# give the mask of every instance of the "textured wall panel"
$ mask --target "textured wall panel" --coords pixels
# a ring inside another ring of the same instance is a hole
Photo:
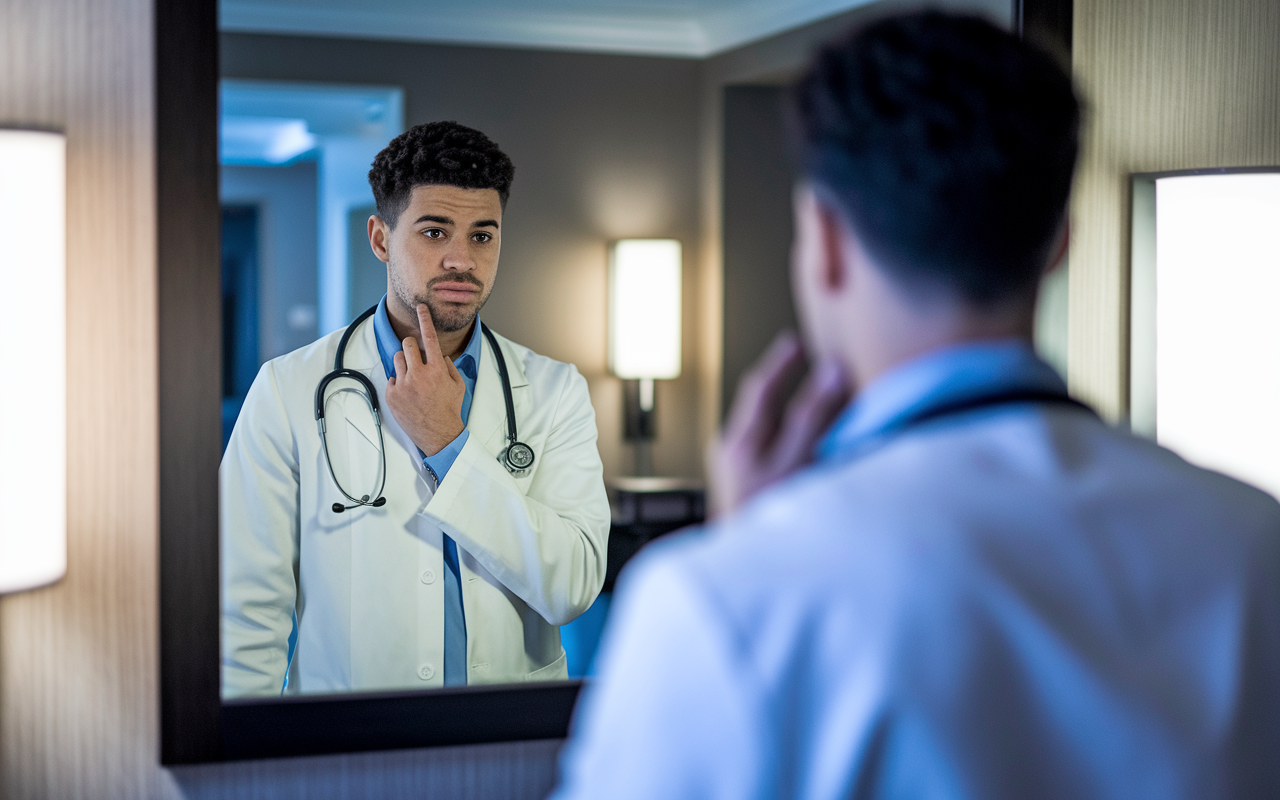
[[[155,238],[150,0],[0,0],[0,125],[45,125],[67,133],[68,557],[67,577],[53,587],[0,599],[0,794],[6,798],[156,796],[166,783],[155,766],[157,698],[156,552],[157,506]],[[40,376],[6,376],[6,391],[16,388],[39,402]],[[40,347],[39,330],[8,346]]]
[[[1073,392],[1091,401],[1115,419],[1127,414],[1128,290],[1128,177],[1130,173],[1190,168],[1275,165],[1280,161],[1280,2],[1260,0],[1075,0],[1074,65],[1078,81],[1090,105],[1085,146],[1073,200],[1070,286],[1069,377]]]

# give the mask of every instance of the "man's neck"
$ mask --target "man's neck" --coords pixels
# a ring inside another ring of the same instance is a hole
[[[1030,343],[1033,337],[1034,321],[1034,299],[1022,302],[1015,301],[996,308],[974,309],[961,304],[941,304],[923,308],[908,302],[895,302],[882,295],[874,312],[867,309],[860,310],[864,317],[877,316],[872,324],[852,333],[846,345],[847,367],[860,389],[868,385],[886,372],[936,350],[983,341],[1003,339],[1020,339]]]
[[[416,309],[404,309],[399,307],[400,303],[394,303],[389,299],[387,304],[389,320],[399,342],[411,337],[417,342],[419,349],[425,352],[425,345],[419,326]],[[444,332],[436,328],[436,336],[442,353],[451,360],[455,360],[462,355],[478,319],[458,331]]]

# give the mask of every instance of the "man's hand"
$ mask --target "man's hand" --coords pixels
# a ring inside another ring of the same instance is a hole
[[[793,333],[783,333],[778,336],[760,360],[742,379],[723,434],[711,447],[709,466],[712,510],[715,515],[729,514],[759,491],[810,463],[816,442],[834,420],[850,397],[843,371],[835,363],[823,363],[811,372],[789,403],[784,395],[785,389],[803,367],[804,357],[799,341]]]
[[[465,392],[465,382],[452,362],[442,355],[430,311],[424,304],[418,304],[417,311],[425,352],[420,351],[417,342],[411,337],[402,340],[403,351],[394,356],[395,376],[390,378],[386,390],[386,402],[395,419],[424,454],[432,457],[461,434],[464,428],[461,413]]]

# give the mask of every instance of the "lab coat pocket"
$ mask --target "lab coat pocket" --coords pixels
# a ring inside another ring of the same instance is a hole
[[[559,657],[554,661],[546,666],[527,674],[525,680],[530,682],[535,681],[565,680],[568,678],[567,665],[567,653],[562,649]]]

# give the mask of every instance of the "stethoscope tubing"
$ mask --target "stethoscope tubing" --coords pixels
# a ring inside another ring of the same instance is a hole
[[[318,433],[331,477],[342,495],[355,505],[348,507],[335,503],[333,507],[336,513],[360,506],[380,506],[385,504],[386,462],[385,442],[382,429],[376,388],[364,374],[344,367],[345,351],[356,328],[375,313],[379,306],[375,304],[355,318],[343,333],[335,354],[334,369],[320,379],[315,391],[314,410]],[[367,495],[357,498],[348,493],[338,480],[332,464],[327,444],[327,430],[324,407],[325,392],[330,383],[341,378],[355,380],[364,390],[362,394],[372,412],[379,439],[379,449],[382,459],[380,484],[374,500]],[[499,459],[508,471],[515,474],[528,470],[536,457],[531,448],[519,441],[513,396],[507,366],[501,349],[493,332],[481,322],[481,331],[489,342],[494,354],[502,385],[507,421],[508,445]]]
[[[533,450],[519,440],[517,431],[513,397],[506,363],[500,346],[491,330],[481,321],[481,329],[493,349],[502,384],[508,424],[508,445],[501,457],[504,467],[514,474],[529,469],[535,458]]]
[[[354,379],[362,383],[366,390],[362,395],[372,413],[379,440],[379,450],[381,457],[380,484],[373,500],[367,495],[357,498],[348,493],[337,478],[327,445],[327,429],[322,406],[317,421],[318,431],[327,465],[334,483],[344,496],[357,506],[379,506],[385,503],[383,496],[386,480],[385,442],[377,406],[376,394],[370,381],[363,375],[352,370],[343,369],[332,372],[323,379],[317,391],[322,395],[324,389],[332,380],[345,377]],[[341,504],[335,504],[335,510]]]

